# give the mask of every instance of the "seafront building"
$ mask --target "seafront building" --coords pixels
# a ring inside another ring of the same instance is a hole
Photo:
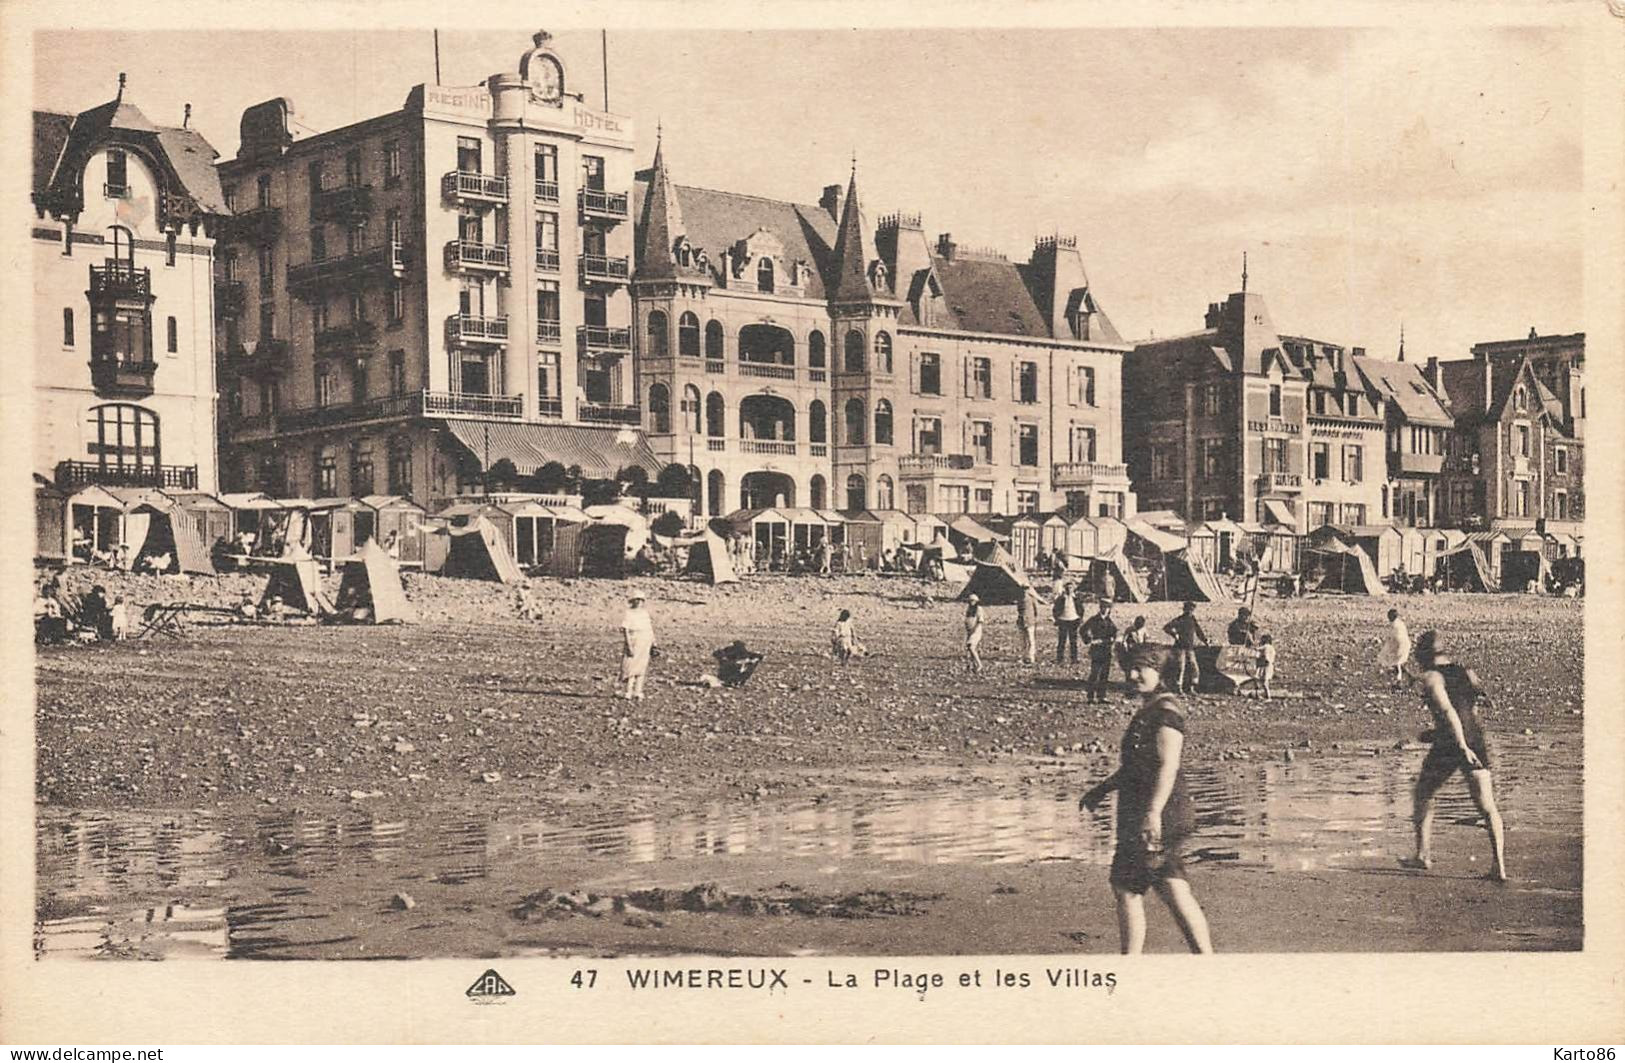
[[[77,115],[42,111],[33,113],[32,257],[35,348],[33,362],[33,468],[37,478],[70,493],[92,485],[208,492],[216,488],[213,260],[217,234],[227,211],[214,166],[216,151],[189,125],[190,105],[178,125],[156,124],[128,98],[122,74],[116,98]]]

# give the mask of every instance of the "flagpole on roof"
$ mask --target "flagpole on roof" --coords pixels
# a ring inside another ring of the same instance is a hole
[[[601,30],[601,44],[604,111],[609,112],[609,77],[607,63],[607,28]]]
[[[433,29],[433,43],[435,70],[435,82],[436,86],[441,86],[441,74],[440,53],[438,29]]]

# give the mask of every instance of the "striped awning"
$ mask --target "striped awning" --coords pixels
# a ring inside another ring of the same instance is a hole
[[[567,468],[578,465],[583,475],[593,479],[613,479],[624,467],[641,466],[653,480],[662,466],[639,429],[631,428],[518,423],[475,420],[449,420],[442,422],[446,431],[481,465],[508,459],[521,475],[531,475],[550,462],[557,462]]]

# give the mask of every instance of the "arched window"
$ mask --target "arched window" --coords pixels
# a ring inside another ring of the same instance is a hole
[[[135,473],[139,471],[157,471],[161,462],[159,418],[153,411],[132,404],[105,404],[91,409],[90,429],[93,434],[95,455],[99,467]]]
[[[700,357],[700,329],[698,317],[693,312],[685,312],[679,317],[678,336],[679,355],[683,357]]]
[[[874,341],[875,371],[881,373],[889,374],[893,371],[892,348],[892,339],[888,332],[881,331],[876,334]]]
[[[690,499],[692,504],[692,512],[697,515],[703,511],[703,505],[704,479],[698,467],[690,464],[687,468],[689,476]]]
[[[775,273],[772,259],[764,256],[760,261],[757,270],[757,283],[759,292],[772,293],[775,289]]]
[[[724,474],[719,470],[713,470],[707,476],[707,513],[712,516],[720,516],[725,505],[725,481]]]
[[[877,478],[876,484],[875,503],[876,508],[889,510],[895,508],[894,488],[892,480],[889,475],[882,475]]]
[[[652,420],[652,431],[657,434],[665,434],[671,432],[670,401],[669,389],[662,383],[653,383],[649,389],[648,400],[649,410]]]
[[[890,445],[893,441],[893,416],[891,404],[888,400],[882,399],[875,404],[874,425],[874,443],[881,445]]]
[[[811,443],[820,444],[827,443],[827,421],[826,408],[822,400],[814,400],[809,407],[808,413],[809,439]]]
[[[846,486],[847,502],[846,509],[851,510],[862,510],[867,508],[866,487],[866,482],[862,474],[854,473],[848,477]]]
[[[851,373],[860,373],[864,371],[865,365],[865,340],[861,331],[853,329],[846,334],[844,345],[844,371]]]
[[[133,235],[130,230],[122,226],[111,226],[109,232],[110,258],[124,265],[133,267],[133,256],[134,248]]]
[[[845,443],[851,445],[861,445],[866,441],[864,404],[861,399],[854,397],[847,400],[845,407]]]
[[[1520,411],[1526,410],[1527,405],[1527,395],[1524,386],[1519,386],[1516,391],[1515,408]]]
[[[709,320],[705,329],[705,357],[710,360],[721,360],[725,357],[724,352],[724,330],[722,324],[716,320]]]
[[[693,385],[686,385],[683,392],[681,412],[685,431],[696,434],[700,432],[702,403],[700,393],[697,387]]]
[[[812,509],[824,509],[826,504],[826,480],[821,474],[815,474],[811,479],[809,485],[809,504]]]
[[[725,437],[725,420],[726,408],[724,398],[717,392],[713,391],[707,396],[705,414],[707,436],[719,439]]]
[[[647,357],[665,357],[669,352],[669,330],[667,314],[659,310],[653,310],[648,313],[646,324],[648,342]]]
[[[826,367],[826,342],[823,333],[818,330],[813,330],[810,334],[808,340],[808,366],[815,369],[822,369]]]

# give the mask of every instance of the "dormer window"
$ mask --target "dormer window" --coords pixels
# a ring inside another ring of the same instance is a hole
[[[689,242],[686,238],[680,238],[677,242],[675,249],[675,260],[677,264],[686,267],[692,265],[692,251]]]
[[[871,284],[876,290],[886,290],[888,286],[888,273],[885,265],[881,260],[876,260],[870,265],[869,276]]]
[[[1524,411],[1527,407],[1527,394],[1526,390],[1523,386],[1519,386],[1516,391],[1515,396],[1515,408],[1519,411]]]
[[[773,262],[770,258],[763,257],[757,266],[756,275],[758,291],[765,293],[773,293],[775,289],[775,274]]]
[[[109,198],[123,198],[129,196],[127,157],[125,151],[118,149],[109,149],[106,154],[107,172],[104,194]]]

